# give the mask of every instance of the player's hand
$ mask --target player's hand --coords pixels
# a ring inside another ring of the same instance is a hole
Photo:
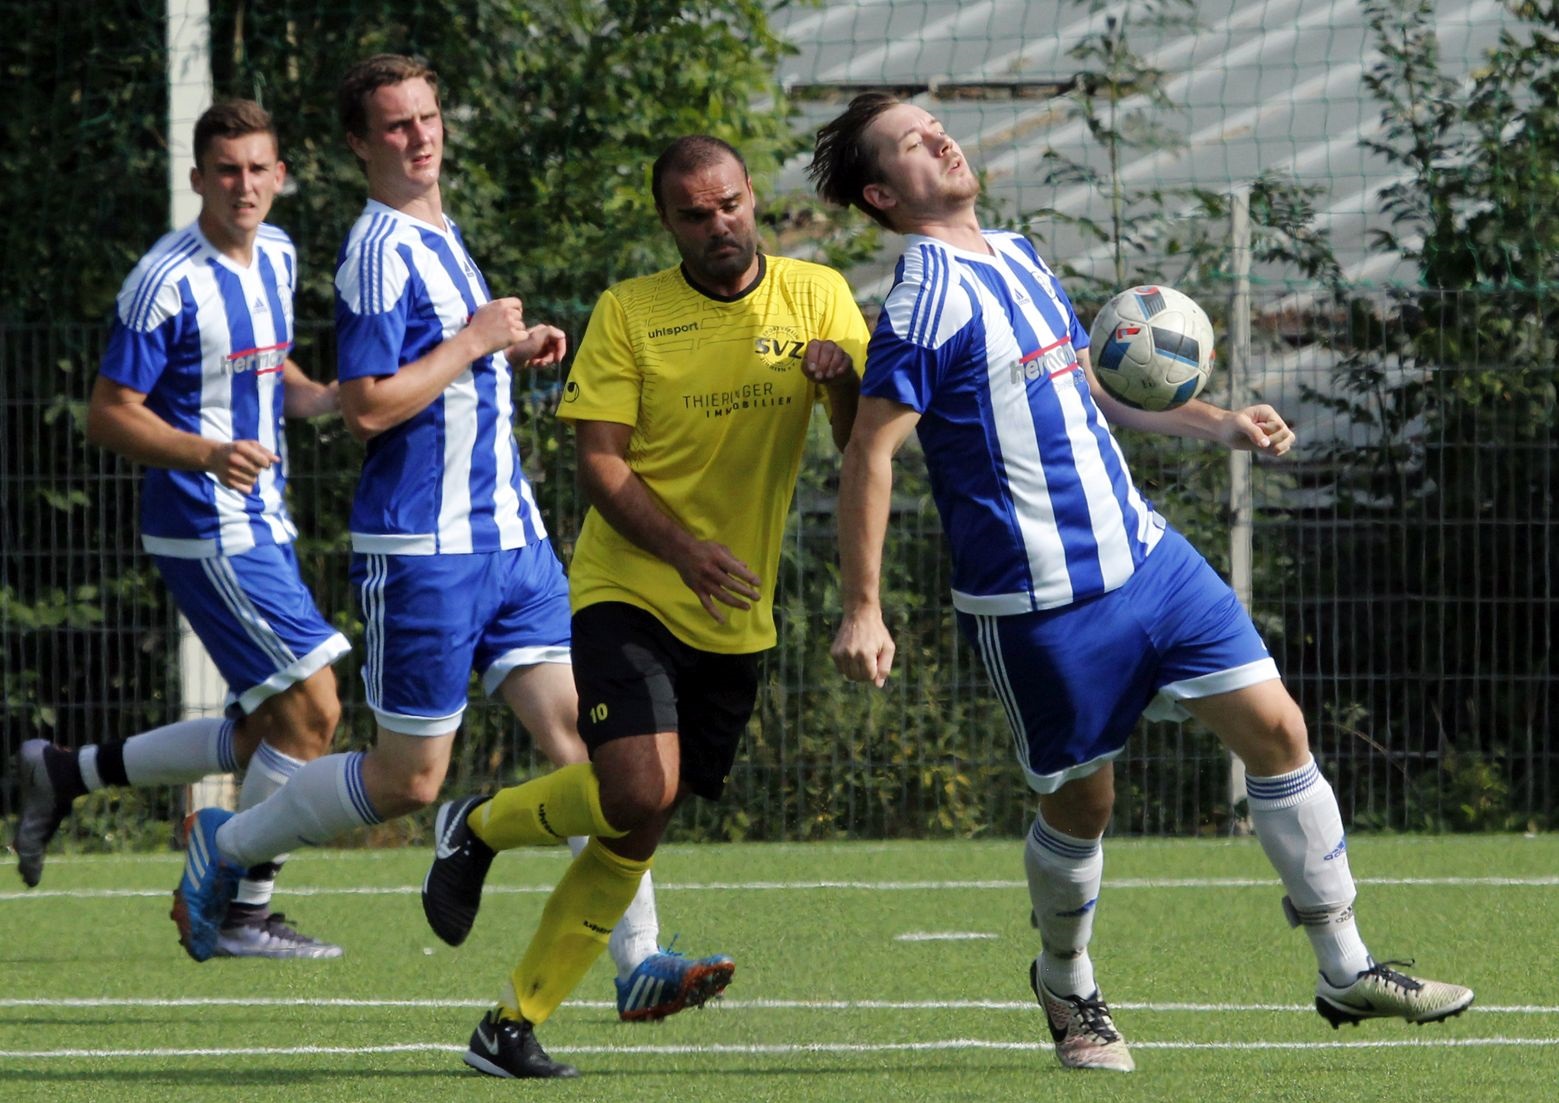
[[[279,457],[253,439],[219,443],[205,469],[217,477],[218,481],[228,488],[247,494],[252,490],[260,473],[278,461]]]
[[[881,689],[890,674],[896,651],[895,643],[881,616],[880,608],[873,608],[847,614],[836,634],[830,653],[837,669],[848,681],[871,682]]]
[[[512,368],[539,367],[560,363],[567,353],[567,338],[562,330],[550,325],[538,324],[528,328],[525,337],[505,349],[506,357]]]
[[[518,298],[508,297],[493,300],[481,306],[470,318],[466,330],[479,344],[478,357],[504,350],[524,340],[528,333],[524,323],[522,302]]]
[[[1296,440],[1296,435],[1272,406],[1265,404],[1257,404],[1232,413],[1224,426],[1224,442],[1231,448],[1253,451],[1272,456],[1281,456],[1292,448]]]
[[[705,611],[718,623],[725,624],[725,618],[718,605],[745,610],[762,597],[759,590],[761,579],[754,573],[725,546],[714,541],[696,541],[676,566],[684,583],[698,598]]]
[[[809,380],[826,385],[840,381],[845,377],[854,375],[852,358],[837,344],[830,340],[812,339],[803,352],[803,372]]]

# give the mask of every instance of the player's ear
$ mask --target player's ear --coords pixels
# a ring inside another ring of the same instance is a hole
[[[886,211],[896,205],[896,198],[888,186],[878,183],[868,183],[862,189],[862,198],[868,203],[879,210]]]
[[[203,175],[199,166],[197,165],[190,168],[189,179],[191,190],[198,195],[203,195]]]

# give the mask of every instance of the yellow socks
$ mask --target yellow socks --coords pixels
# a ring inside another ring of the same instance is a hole
[[[524,846],[551,845],[565,842],[569,836],[600,836],[613,839],[624,834],[607,823],[601,810],[599,784],[593,767],[588,763],[578,763],[503,790],[471,811],[467,821],[474,834],[495,851]]]
[[[630,860],[612,852],[593,837],[570,866],[549,897],[538,926],[501,1000],[504,1017],[521,1018],[538,1025],[546,1020],[575,987],[607,945],[612,929],[630,905],[651,862]]]

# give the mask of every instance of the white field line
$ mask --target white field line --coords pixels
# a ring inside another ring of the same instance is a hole
[[[965,941],[994,940],[1000,938],[996,933],[968,931],[948,931],[946,932],[906,932],[893,936],[895,941],[910,943],[948,941]]]
[[[484,1009],[492,1006],[492,999],[373,999],[342,998],[228,997],[117,998],[113,997],[30,997],[22,998],[0,998],[0,1008],[102,1008],[254,1007],[307,1008],[313,1007],[439,1009]],[[802,1010],[993,1011],[1032,1013],[1037,1009],[1033,1001],[962,1000],[934,1001],[732,999],[726,996],[716,1006],[722,1010]],[[1236,1013],[1265,1012],[1314,1014],[1313,1004],[1147,1002],[1143,1003],[1111,1001],[1112,1010],[1154,1013]],[[1473,1005],[1468,1012],[1483,1014],[1559,1015],[1559,1005]],[[615,1010],[613,1001],[569,1000],[569,1007],[594,1010]]]
[[[1114,853],[1140,853],[1159,850],[1182,850],[1191,843],[1200,850],[1244,851],[1257,845],[1252,837],[1223,837],[1216,838],[1142,837],[1105,840]],[[152,852],[49,854],[48,868],[110,864],[119,867],[130,865],[181,866],[185,856],[170,849]],[[407,848],[416,849],[418,844],[377,848],[308,848],[308,861],[346,865],[400,860]],[[900,853],[923,842],[908,840],[851,841],[848,845],[850,854]],[[803,854],[814,858],[820,843],[813,841],[759,843],[765,855]],[[567,864],[573,857],[564,846],[527,848],[527,862]],[[695,855],[721,844],[695,843],[669,843],[657,848],[658,856]],[[1512,846],[1543,840],[1546,836],[1527,835],[1512,841]],[[957,840],[936,840],[927,845],[938,847]],[[1424,841],[1433,846],[1432,837]],[[988,846],[988,841],[973,845]]]
[[[789,881],[657,882],[657,892],[847,891],[888,892],[953,891],[1008,891],[1028,888],[1024,880],[929,880],[905,881],[795,880]],[[1530,877],[1359,878],[1356,883],[1364,886],[1559,888],[1559,875]],[[1105,889],[1122,890],[1274,888],[1280,885],[1275,878],[1196,878],[1178,879],[1126,878],[1104,881]],[[0,892],[0,903],[28,900],[65,899],[82,900],[162,897],[172,892],[172,885],[162,889],[37,889]],[[286,885],[283,891],[287,896],[374,896],[419,894],[421,885],[377,886],[324,886]],[[552,884],[522,885],[487,885],[483,895],[530,895],[551,893]]]
[[[728,1055],[773,1056],[822,1053],[841,1054],[978,1050],[1047,1053],[1053,1048],[1049,1042],[999,1041],[980,1039],[947,1039],[897,1043],[831,1043],[581,1046],[551,1046],[551,1053],[566,1055],[644,1055],[649,1056]],[[93,1059],[152,1059],[257,1056],[264,1057],[463,1052],[464,1046],[444,1043],[412,1042],[356,1047],[298,1046],[286,1047],[0,1050],[0,1060]],[[1529,1038],[1490,1037],[1475,1038],[1316,1042],[1240,1042],[1132,1041],[1133,1050],[1224,1051],[1418,1049],[1501,1047],[1551,1047],[1559,1044],[1559,1038]]]

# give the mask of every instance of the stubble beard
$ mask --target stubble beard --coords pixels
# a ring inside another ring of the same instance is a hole
[[[725,243],[739,245],[738,252],[722,256],[701,255],[694,261],[688,260],[688,266],[699,282],[714,285],[725,284],[740,278],[748,272],[756,258],[756,240],[749,239]]]

